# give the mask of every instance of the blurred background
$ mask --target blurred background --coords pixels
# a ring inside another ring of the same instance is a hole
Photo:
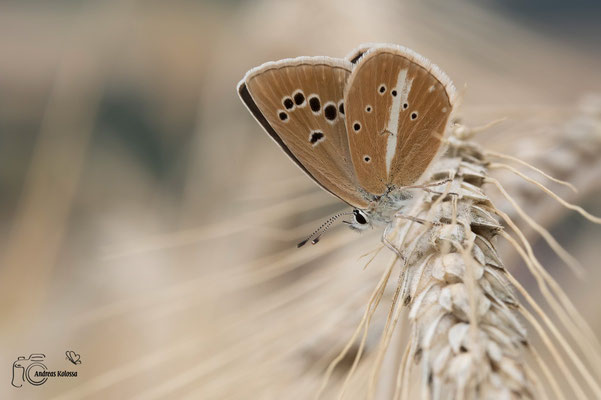
[[[462,94],[457,118],[473,127],[504,117],[508,119],[475,138],[487,148],[517,156],[578,187],[578,194],[550,185],[557,193],[601,216],[601,3],[594,1],[357,0],[97,1],[1,1],[0,7],[0,385],[2,399],[157,398],[226,399],[312,398],[326,366],[347,341],[360,318],[367,298],[390,255],[383,251],[366,271],[364,254],[376,248],[380,233],[361,235],[336,228],[317,246],[297,250],[295,243],[344,205],[320,190],[295,167],[259,127],[236,96],[235,86],[247,70],[266,61],[305,55],[342,57],[363,42],[389,42],[407,46],[426,56],[448,73]],[[566,291],[598,335],[601,331],[598,288],[601,228],[564,209],[524,182],[504,174],[507,190],[581,262],[587,274],[580,280],[533,234],[536,253]],[[50,379],[40,386],[11,387],[14,360],[43,352],[49,370],[77,370],[78,377]],[[538,298],[534,280],[521,271],[520,259],[507,250],[504,262]],[[81,365],[72,365],[64,356],[69,349],[81,355]],[[378,340],[377,323],[367,347]]]

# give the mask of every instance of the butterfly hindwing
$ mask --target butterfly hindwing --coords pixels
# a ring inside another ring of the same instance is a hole
[[[422,176],[439,151],[447,122],[452,109],[454,89],[448,77],[429,61],[410,50],[401,47],[385,45],[373,45],[360,56],[349,79],[345,93],[346,119],[353,164],[358,182],[367,191],[374,194],[383,194],[390,186],[399,187],[413,184]]]
[[[251,112],[263,127],[299,167],[325,189],[353,206],[364,208],[368,204],[358,187],[354,176],[344,118],[345,106],[343,100],[344,87],[351,72],[352,65],[349,61],[325,57],[301,57],[267,63],[248,72],[238,87],[239,94]]]
[[[366,52],[370,50],[373,45],[374,44],[363,44],[356,48],[345,56],[345,59],[350,61],[352,64],[356,64]]]

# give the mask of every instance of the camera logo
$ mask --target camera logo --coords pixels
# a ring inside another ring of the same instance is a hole
[[[48,378],[46,373],[47,369],[43,362],[45,358],[45,354],[32,354],[27,358],[20,356],[18,358],[13,364],[12,374],[13,374],[11,383],[15,387],[22,387],[25,381],[29,382],[31,385],[38,386],[44,384]]]

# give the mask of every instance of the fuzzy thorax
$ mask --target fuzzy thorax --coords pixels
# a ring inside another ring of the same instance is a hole
[[[379,226],[384,226],[390,223],[396,214],[408,206],[411,202],[413,197],[409,190],[403,189],[395,189],[386,193],[370,203],[367,209],[353,209],[354,219],[349,223],[349,227],[354,230],[363,231],[370,227]]]

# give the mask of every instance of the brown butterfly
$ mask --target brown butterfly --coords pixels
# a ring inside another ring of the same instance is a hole
[[[299,248],[314,236],[314,244],[335,219],[343,215],[353,215],[353,221],[348,222],[352,228],[362,230],[374,223],[388,223],[392,217],[412,197],[407,187],[419,183],[442,148],[442,139],[455,101],[455,88],[447,75],[425,58],[411,50],[400,46],[384,44],[361,45],[345,59],[325,57],[301,57],[266,63],[247,72],[238,85],[238,92],[242,100],[255,118],[290,158],[322,188],[354,207],[353,213],[343,213],[331,218],[306,240],[299,244]]]

